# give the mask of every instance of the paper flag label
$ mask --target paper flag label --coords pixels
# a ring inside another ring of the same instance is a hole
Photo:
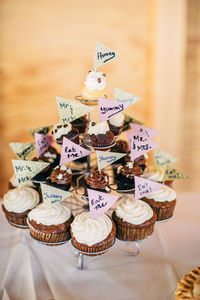
[[[68,139],[64,137],[63,140],[61,157],[60,161],[60,165],[62,165],[66,163],[80,158],[91,154],[92,153],[88,150],[80,146],[75,143],[74,143]]]
[[[149,180],[136,176],[134,176],[135,184],[135,200],[141,199],[142,198],[149,194],[161,189],[165,186],[165,185],[158,183],[154,181]]]
[[[101,215],[110,209],[110,208],[115,202],[119,197],[119,196],[109,194],[105,193],[90,189],[87,189],[89,201],[90,214],[92,219],[94,219]]]
[[[154,142],[153,140],[145,138],[137,133],[136,135],[131,132],[127,133],[131,151],[131,160],[133,160],[147,152],[152,150],[159,146],[159,145]]]
[[[52,140],[51,136],[41,134],[37,133],[35,133],[34,136],[35,136],[35,140],[37,153],[37,158],[39,158],[48,148]]]
[[[190,178],[189,176],[179,171],[174,168],[167,168],[165,171],[164,177],[163,181],[177,179],[185,179]]]
[[[46,135],[53,127],[53,125],[49,125],[49,126],[34,128],[29,129],[30,134],[34,137],[34,133],[38,133]]]
[[[122,153],[110,152],[100,151],[96,151],[97,156],[97,160],[99,172],[102,169],[118,160],[127,155],[127,153]]]
[[[173,157],[173,156],[168,153],[163,151],[159,149],[155,149],[154,152],[154,162],[156,167],[169,165],[170,164],[175,162],[179,159]]]
[[[56,188],[45,184],[41,184],[41,192],[42,190],[43,201],[48,204],[52,204],[63,201],[64,200],[72,195],[70,192],[62,190],[63,189]]]
[[[99,113],[99,117],[100,121],[105,121],[123,111],[124,111],[124,109],[128,107],[128,104],[126,103],[121,103],[116,101],[103,98],[99,98],[98,101]]]
[[[93,108],[71,100],[62,98],[63,97],[56,97],[57,106],[61,122],[64,124],[68,123],[90,112]]]
[[[117,53],[103,45],[97,42],[96,45],[94,60],[94,69],[95,69],[103,65],[108,62],[117,58],[119,58],[119,55]]]
[[[154,137],[154,136],[158,134],[159,131],[142,125],[132,123],[130,124],[132,129],[132,130],[134,134],[137,134],[145,138],[146,139],[150,139]]]
[[[10,143],[9,145],[18,158],[22,160],[29,160],[31,156],[35,149],[35,144],[33,143]]]
[[[15,174],[19,184],[22,184],[27,181],[31,179],[37,174],[48,166],[49,166],[49,163],[33,161],[17,160],[12,160],[12,162]]]
[[[116,88],[114,88],[114,98],[117,102],[118,101],[125,103],[128,103],[126,104],[130,105],[134,104],[140,100],[142,99],[139,97],[124,91]]]

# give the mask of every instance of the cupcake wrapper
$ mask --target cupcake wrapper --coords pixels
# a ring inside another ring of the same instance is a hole
[[[143,198],[142,200],[149,204],[155,213],[156,213],[157,217],[157,221],[165,220],[166,219],[170,218],[173,214],[176,203],[176,200],[171,201],[173,202],[168,202],[166,201],[167,204],[160,202],[155,202],[155,201],[151,199]]]
[[[23,217],[16,217],[8,215],[6,215],[7,220],[13,224],[10,224],[16,227],[18,227],[17,225],[27,226],[27,228],[23,228],[26,229],[28,228],[27,220],[27,216]]]

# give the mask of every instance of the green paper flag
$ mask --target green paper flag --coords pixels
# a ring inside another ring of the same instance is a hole
[[[9,145],[18,158],[22,160],[29,160],[35,149],[35,144],[33,143],[10,143]]]
[[[63,97],[56,97],[57,106],[61,122],[64,124],[71,122],[76,119],[80,117],[85,115],[90,112],[93,108],[77,102],[67,99],[61,98]]]
[[[57,188],[44,184],[40,184],[43,198],[44,203],[49,204],[49,205],[52,204],[60,202],[64,200],[72,195],[70,192],[62,190],[62,189]]]
[[[173,157],[172,155],[159,149],[155,149],[154,152],[154,161],[155,167],[165,166],[175,162],[179,159]]]
[[[127,155],[127,153],[122,153],[110,152],[100,151],[96,151],[97,156],[98,170],[100,171],[102,169],[118,160]]]
[[[165,171],[165,172],[164,176],[163,181],[177,179],[183,179],[190,178],[189,176],[179,171],[174,168],[167,168]]]
[[[19,184],[22,184],[27,181],[31,179],[37,174],[51,164],[48,163],[35,161],[17,160],[12,160],[12,162],[15,174]]]
[[[134,104],[140,100],[142,99],[139,97],[124,91],[116,88],[114,88],[114,99],[117,101],[127,103],[130,105]]]
[[[53,127],[53,125],[49,125],[49,126],[34,128],[32,128],[28,129],[29,133],[34,137],[34,133],[44,134],[44,135],[48,134],[48,133]]]

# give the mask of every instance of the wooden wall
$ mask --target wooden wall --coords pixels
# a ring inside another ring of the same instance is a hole
[[[160,129],[162,136],[159,141],[163,149],[175,155],[183,155],[184,159],[180,164],[181,169],[192,174],[197,174],[197,166],[191,167],[191,159],[183,130],[186,123],[183,114],[187,113],[187,130],[191,126],[199,126],[198,120],[194,125],[192,121],[195,114],[197,120],[197,109],[188,111],[189,104],[185,106],[186,99],[184,89],[189,93],[192,88],[190,65],[196,63],[189,58],[192,52],[190,37],[192,33],[188,31],[190,23],[198,22],[191,19],[193,3],[197,4],[198,0],[189,1],[143,0],[78,1],[66,0],[53,1],[45,0],[36,1],[30,0],[3,0],[0,4],[0,16],[1,20],[0,35],[1,48],[0,53],[1,99],[1,138],[0,143],[1,171],[0,175],[1,187],[1,193],[5,192],[8,179],[12,174],[12,168],[10,160],[14,156],[8,146],[8,142],[25,142],[31,140],[26,129],[58,122],[58,117],[55,102],[55,95],[72,98],[79,93],[88,71],[92,66],[95,41],[98,41],[116,50],[120,55],[120,59],[108,64],[101,68],[107,75],[107,93],[109,97],[113,97],[113,88],[117,87],[128,91],[142,97],[143,101],[136,104],[132,109],[133,116],[144,121],[148,125]],[[188,181],[188,189],[198,189],[198,179]],[[192,143],[197,143],[192,130],[190,136]],[[195,32],[196,46],[199,41]],[[194,161],[199,160],[197,152]],[[186,81],[189,75],[190,84]]]

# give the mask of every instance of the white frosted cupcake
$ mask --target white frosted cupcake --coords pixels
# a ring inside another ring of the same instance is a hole
[[[121,113],[118,114],[110,118],[108,121],[110,129],[115,136],[116,136],[121,133],[124,123],[125,118],[123,114]]]
[[[84,252],[88,252],[88,256],[96,252],[103,251],[111,247],[114,242],[115,238],[116,230],[115,225],[109,216],[104,214],[95,219],[92,219],[89,212],[84,212],[78,215],[77,215],[71,225],[71,234],[73,246],[77,249]]]
[[[115,211],[113,212],[112,217],[115,223],[117,231],[116,237],[121,240],[130,241],[137,241],[142,240],[152,234],[156,220],[156,215],[148,204],[143,201],[139,200],[131,200],[127,199],[119,204]]]
[[[143,200],[150,205],[156,214],[157,216],[157,220],[162,220],[170,218],[173,214],[176,203],[176,192],[171,188],[167,186],[165,186],[165,187],[153,193],[147,195],[141,200]]]
[[[163,183],[164,176],[165,174],[165,169],[167,168],[161,167],[157,168],[152,167],[145,169],[144,173],[140,176],[146,179],[154,181],[159,183]],[[164,184],[172,187],[172,184],[173,180],[168,180],[164,182]]]
[[[38,241],[46,243],[50,245],[55,245],[58,243],[63,243],[70,239],[70,224],[73,220],[73,216],[70,209],[66,206],[60,203],[57,203],[49,205],[45,203],[42,203],[39,205],[28,214],[28,223],[30,231],[31,236]]]
[[[96,101],[101,97],[105,97],[105,89],[106,83],[105,74],[104,74],[101,72],[89,71],[85,82],[83,83],[85,84],[82,89],[82,99],[85,100],[83,103],[93,105],[92,100]]]
[[[18,226],[18,225],[27,226],[27,216],[31,209],[35,208],[38,205],[39,201],[39,195],[37,191],[32,188],[24,186],[22,186],[10,190],[4,195],[3,199],[2,208],[8,221],[13,225]]]

